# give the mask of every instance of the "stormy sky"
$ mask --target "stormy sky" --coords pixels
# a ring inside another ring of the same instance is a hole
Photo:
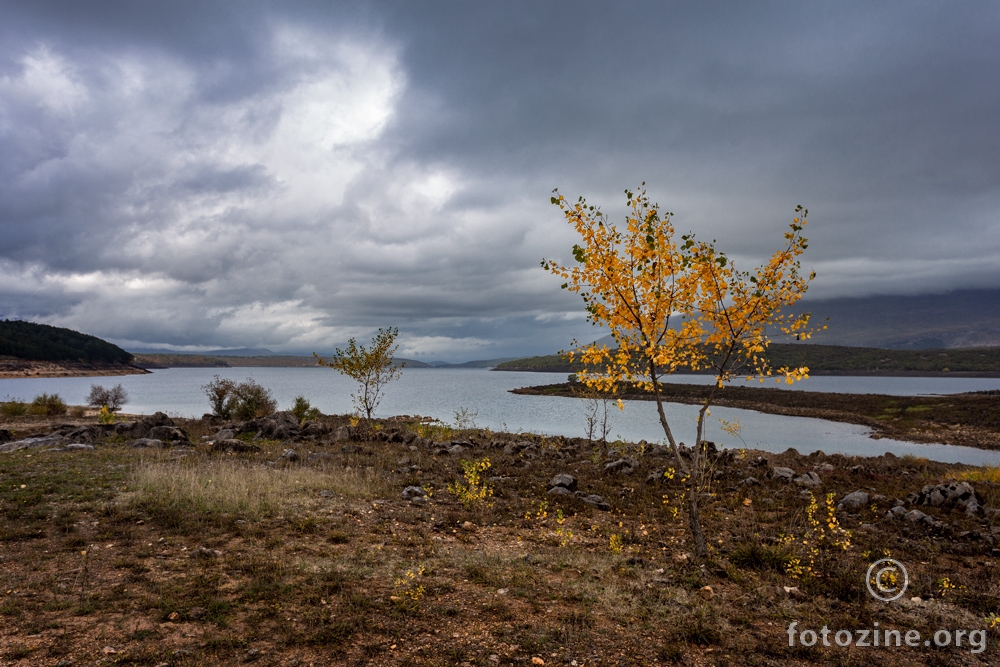
[[[252,346],[297,353],[328,351],[351,336],[367,338],[381,325],[400,328],[400,355],[423,359],[463,360],[550,352],[596,334],[584,320],[581,302],[538,266],[542,257],[568,260],[574,235],[548,200],[552,189],[622,212],[624,189],[645,181],[652,197],[675,214],[676,228],[710,238],[747,266],[775,250],[797,203],[811,209],[805,266],[818,272],[810,297],[937,293],[955,288],[1000,288],[1000,5],[994,2],[933,3],[393,2],[5,2],[0,5],[0,316],[75,328],[131,348],[205,349]]]

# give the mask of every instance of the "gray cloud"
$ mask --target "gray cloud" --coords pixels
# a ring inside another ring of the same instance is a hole
[[[713,238],[742,262],[758,262],[774,247],[798,202],[812,209],[808,265],[819,270],[813,296],[913,293],[1000,285],[1000,135],[994,125],[1000,111],[1000,53],[993,46],[1000,15],[992,3],[944,5],[841,3],[835,6],[629,3],[315,3],[71,3],[5,2],[0,28],[0,316],[42,320],[137,346],[264,347],[298,352],[329,348],[380,326],[398,326],[408,355],[453,359],[547,352],[591,335],[578,302],[537,266],[541,256],[564,258],[574,239],[547,198],[553,186],[620,212],[623,189],[647,180],[652,196],[677,214],[676,226]]]

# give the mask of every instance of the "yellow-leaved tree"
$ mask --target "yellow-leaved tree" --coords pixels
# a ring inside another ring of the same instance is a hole
[[[772,333],[810,337],[809,315],[794,315],[783,311],[801,298],[815,274],[801,275],[799,257],[808,245],[801,234],[808,213],[799,206],[783,246],[767,263],[750,271],[741,271],[712,243],[699,242],[690,234],[676,239],[670,213],[661,213],[657,204],[650,202],[643,185],[635,192],[625,190],[629,209],[625,229],[618,229],[600,209],[580,198],[572,205],[556,190],[552,199],[583,239],[572,249],[577,265],[570,267],[545,259],[541,266],[564,279],[563,288],[581,294],[591,323],[609,328],[617,347],[592,344],[567,354],[580,359],[588,370],[578,373],[580,382],[604,392],[615,391],[621,382],[652,393],[664,435],[687,482],[687,503],[690,528],[698,556],[707,556],[707,544],[701,523],[699,499],[707,487],[711,462],[704,440],[706,416],[717,393],[735,376],[764,378],[772,375],[789,383],[807,377],[808,368],[771,368],[766,356]],[[676,439],[663,407],[660,378],[681,370],[712,369],[716,384],[699,409],[694,446],[686,447]]]
[[[393,359],[397,346],[394,341],[398,335],[398,328],[380,328],[367,350],[364,345],[358,345],[354,337],[349,339],[347,348],[343,350],[336,348],[334,358],[327,361],[314,353],[318,364],[332,368],[355,380],[359,385],[357,393],[352,394],[356,412],[366,418],[369,423],[385,392],[385,386],[390,382],[400,377],[404,363],[396,364]]]

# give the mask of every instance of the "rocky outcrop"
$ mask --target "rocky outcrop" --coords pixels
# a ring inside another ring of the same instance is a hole
[[[908,504],[936,507],[941,509],[962,511],[969,516],[974,516],[983,514],[982,498],[977,494],[973,486],[967,482],[953,481],[941,484],[925,486],[920,492],[914,492],[908,495],[906,499]]]

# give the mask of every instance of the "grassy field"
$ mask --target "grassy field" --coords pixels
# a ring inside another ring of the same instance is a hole
[[[1000,507],[999,472],[888,456],[869,459],[737,451],[720,459],[702,511],[712,547],[709,560],[692,557],[679,477],[667,478],[672,459],[649,446],[620,444],[617,453],[581,440],[471,431],[411,422],[382,422],[366,441],[255,442],[263,451],[253,454],[215,453],[204,443],[187,450],[134,450],[115,435],[88,451],[21,450],[0,455],[0,659],[4,665],[107,664],[138,665],[579,665],[996,664],[998,634],[987,619],[1000,611],[999,556],[988,520],[922,507],[954,527],[950,537],[882,518],[895,499],[947,478],[969,478],[989,507]],[[990,647],[977,655],[964,648],[889,648],[789,647],[786,629],[791,621],[812,629],[898,628],[918,630],[927,638],[937,629],[987,629]],[[868,563],[884,555],[905,560],[911,584],[903,600],[886,605],[864,592]],[[563,471],[576,477],[581,490],[604,497],[612,509],[604,512],[575,498],[546,496],[547,481]],[[810,498],[799,486],[768,477],[774,465],[816,471],[822,479],[810,520]],[[826,498],[870,488],[885,496],[854,512],[827,513]],[[490,461],[483,476],[491,490],[480,499],[448,485],[467,484],[462,461]],[[19,437],[47,432],[50,420],[22,417],[1,426]],[[622,455],[636,459],[638,469],[625,476],[603,473],[604,462]],[[205,422],[176,420],[195,444],[216,431]],[[404,502],[402,489],[416,483],[432,492],[428,503]],[[531,442],[521,453],[504,453],[510,443]],[[442,453],[458,440],[467,443],[461,454]],[[409,430],[433,441],[401,442]],[[281,459],[287,448],[297,449],[300,461]],[[838,531],[816,532],[833,519]],[[324,417],[332,429],[347,418]],[[761,483],[738,485],[751,475]],[[310,451],[325,455],[306,463]]]

